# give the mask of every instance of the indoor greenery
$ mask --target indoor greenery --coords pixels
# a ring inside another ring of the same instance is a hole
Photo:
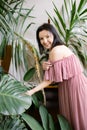
[[[87,0],[80,0],[78,5],[77,6],[77,1],[75,0],[64,0],[64,5],[63,3],[61,11],[59,11],[58,7],[53,1],[53,6],[54,16],[51,16],[47,11],[47,14],[52,22],[55,26],[61,38],[64,42],[66,46],[73,50],[73,51],[79,58],[85,68],[87,67],[87,50],[86,52],[87,46],[87,7],[86,9],[87,5]]]
[[[30,9],[26,8],[23,6],[24,0],[1,0],[0,3],[0,60],[3,60],[4,55],[6,52],[6,47],[9,43],[13,48],[12,55],[13,61],[15,65],[15,66],[17,70],[17,66],[19,66],[23,61],[26,68],[27,66],[27,62],[24,51],[26,52],[25,49],[24,45],[20,42],[20,39],[15,35],[15,31],[16,32],[21,35],[24,36],[24,35],[31,25],[35,23],[34,22],[30,22],[29,19],[33,19],[35,17],[31,16],[31,13],[34,7],[33,7]],[[27,24],[26,22],[27,20]],[[26,23],[26,27],[25,25]],[[25,61],[26,59],[26,63]]]
[[[13,53],[12,58],[13,56],[13,62],[15,59],[15,65],[16,69],[18,64],[19,65],[22,63],[21,58],[23,55],[25,60],[24,52],[25,46],[24,48],[24,44],[21,43],[19,38],[15,35],[15,32],[19,33],[20,35],[24,36],[24,34],[31,25],[35,23],[31,22],[28,22],[28,24],[27,26],[23,26],[25,25],[25,21],[29,18],[33,18],[30,14],[33,9],[33,7],[30,9],[23,8],[23,4],[24,0],[1,0],[0,3],[0,130],[9,129],[9,130],[13,129],[17,130],[18,129],[22,129],[20,130],[27,128],[20,117],[21,113],[25,112],[31,106],[32,102],[31,97],[28,96],[24,93],[30,88],[25,86],[24,83],[18,81],[18,80],[12,77],[15,77],[9,74],[5,73],[2,67],[2,63],[4,56],[4,55],[6,52],[6,47],[9,43],[13,48]],[[32,86],[32,85],[27,84],[27,86],[33,87]],[[26,62],[23,63],[27,63],[27,60]],[[27,28],[24,28],[25,27]],[[26,67],[26,64],[25,65]]]
[[[10,75],[5,73],[1,69],[0,73],[1,77],[0,82],[0,130],[27,130],[30,128],[33,130],[56,130],[55,122],[53,120],[51,115],[50,114],[42,104],[40,97],[38,97],[36,93],[31,97],[26,95],[25,92],[35,86],[33,86],[33,85],[24,81],[19,81],[14,78]],[[33,52],[36,63],[37,62],[36,66],[33,67],[28,70],[28,74],[27,71],[24,77],[24,80],[30,79],[33,75],[38,64],[38,55],[36,50],[23,38],[24,34],[29,28],[33,23],[29,23],[29,25],[24,29],[22,28],[24,24],[24,23],[28,17],[32,18],[34,18],[29,15],[31,12],[33,8],[29,9],[26,9],[22,8],[23,2],[25,0],[1,0],[0,3],[0,55],[0,61],[2,61],[5,52],[5,48],[8,43],[10,43],[15,47],[13,55],[14,56],[13,61],[15,60],[15,66],[22,64],[21,57],[21,52],[24,57],[24,62],[26,67],[28,65],[25,59],[26,59],[25,49],[25,45],[26,43],[28,49],[30,49],[32,53]],[[86,54],[82,56],[83,52],[80,48],[81,48],[85,45],[85,41],[87,41],[82,38],[87,36],[85,28],[87,27],[83,28],[84,27],[87,14],[86,15],[87,9],[85,8],[84,8],[87,2],[84,0],[80,0],[79,6],[77,8],[76,3],[76,1],[73,2],[73,0],[69,0],[70,5],[69,6],[67,5],[65,0],[64,0],[64,4],[62,9],[63,15],[58,11],[57,7],[53,2],[54,8],[54,12],[56,13],[57,17],[52,17],[48,14],[50,18],[56,26],[62,38],[65,42],[67,46],[73,48],[75,53],[84,58],[86,58]],[[39,109],[39,113],[41,118],[41,122],[40,122],[35,119],[31,115],[27,114],[26,110],[32,109],[31,108],[32,103],[33,104]],[[61,129],[62,130],[70,130],[72,129],[65,118],[61,115],[58,115],[58,119]],[[81,34],[81,39],[79,38],[75,32],[76,27],[80,27],[82,29],[84,33],[83,34],[78,33],[80,36]],[[67,16],[68,20],[64,20],[65,16]],[[20,11],[28,12],[24,14]],[[21,49],[21,41],[23,42],[22,47]],[[20,23],[21,18],[23,20],[21,24]],[[66,23],[63,22],[70,22],[70,24]],[[38,70],[37,68],[37,74],[38,72],[39,68]],[[65,13],[66,11],[67,15]],[[82,52],[81,54],[79,53]]]

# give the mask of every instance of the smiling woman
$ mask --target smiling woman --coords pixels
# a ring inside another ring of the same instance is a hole
[[[43,46],[45,46],[43,47],[47,49],[51,49],[51,48],[53,41],[54,37],[53,37],[52,33],[46,30],[44,30],[40,32],[39,35],[40,41],[42,45]]]
[[[85,110],[86,107],[87,109],[87,104],[85,99],[87,98],[87,79],[83,73],[83,70],[81,65],[78,59],[74,53],[67,47],[64,44],[60,39],[60,38],[56,30],[53,26],[53,25],[46,23],[45,23],[38,27],[36,34],[39,47],[41,53],[43,53],[45,48],[49,50],[49,58],[47,62],[50,62],[51,66],[47,65],[45,66],[49,68],[45,70],[44,77],[43,81],[31,90],[28,90],[26,94],[30,95],[30,96],[48,86],[53,83],[56,83],[58,86],[58,90],[59,108],[59,114],[63,115],[69,122],[74,130],[86,130],[87,126],[86,120],[87,118],[87,114]],[[48,35],[48,31],[50,35]]]
[[[36,0],[30,1],[32,0],[25,0],[24,5],[24,7],[31,8],[33,5],[34,7],[34,11],[33,9],[32,15],[35,16],[34,23],[35,21],[35,25],[31,27],[27,33],[25,35],[26,38],[32,41],[32,42],[36,47],[37,49],[38,47],[36,43],[35,31],[36,31],[38,26],[42,24],[41,23],[49,21],[48,20],[48,15],[46,13],[47,10],[50,14],[51,12],[51,16],[54,16],[54,12],[52,10],[53,7],[52,0],[43,0],[45,1]],[[57,0],[53,0],[58,6],[59,9],[61,9],[63,1],[64,0],[59,1]]]

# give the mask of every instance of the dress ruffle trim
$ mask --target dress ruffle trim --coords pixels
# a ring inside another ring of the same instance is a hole
[[[70,55],[72,56],[69,56],[63,59],[55,61],[56,62],[50,62],[52,63],[52,67],[49,68],[49,70],[45,71],[44,79],[47,80],[49,80],[55,82],[61,82],[65,80],[67,80],[71,78],[76,75],[77,75],[82,72],[82,66],[81,66],[79,61],[77,57],[74,55]]]

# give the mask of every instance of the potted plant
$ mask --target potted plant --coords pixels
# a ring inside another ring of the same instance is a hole
[[[34,18],[34,17],[30,15],[32,10],[33,10],[34,7],[30,8],[32,9],[27,9],[26,7],[26,10],[23,6],[24,0],[14,0],[8,1],[10,0],[4,1],[6,0],[1,0],[0,3],[0,35],[1,33],[0,38],[0,57],[1,61],[3,60],[4,56],[5,52],[6,54],[6,49],[7,45],[11,45],[12,47],[12,54],[13,52],[12,57],[14,58],[15,64],[16,69],[17,67],[17,63],[18,65],[22,62],[21,59],[22,61],[21,55],[23,55],[23,60],[25,59],[23,54],[21,54],[21,49],[23,53],[24,49],[23,51],[23,45],[20,41],[20,39],[15,35],[15,31],[16,32],[21,35],[24,36],[24,35],[31,25],[35,23],[33,22],[29,22],[29,20],[25,27],[25,21],[29,19]]]

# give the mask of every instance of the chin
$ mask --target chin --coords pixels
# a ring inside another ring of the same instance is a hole
[[[50,50],[51,48],[52,47],[47,47],[45,48]]]

